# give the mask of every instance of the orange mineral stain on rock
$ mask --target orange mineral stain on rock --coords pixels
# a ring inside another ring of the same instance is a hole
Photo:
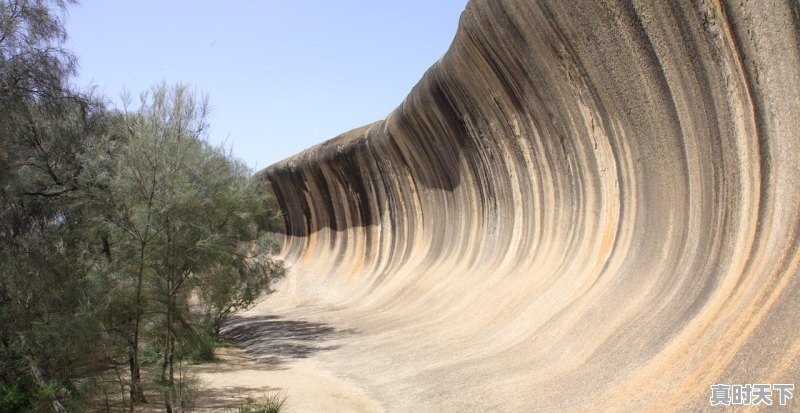
[[[693,411],[709,409],[709,386],[716,383],[797,383],[800,379],[798,347],[800,340],[800,168],[800,9],[795,2],[640,2],[471,0],[450,49],[427,72],[401,105],[382,121],[346,133],[262,170],[258,177],[269,180],[286,215],[286,236],[282,254],[292,270],[276,294],[255,311],[319,321],[352,332],[328,349],[309,355],[309,365],[346,378],[387,411]]]

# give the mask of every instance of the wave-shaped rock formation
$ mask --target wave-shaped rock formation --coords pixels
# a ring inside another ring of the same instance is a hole
[[[293,267],[281,294],[293,297],[299,306],[328,309],[361,334],[336,352],[336,368],[361,382],[392,411],[456,411],[613,410],[646,411],[707,409],[711,384],[800,383],[800,5],[792,1],[576,1],[472,0],[464,11],[452,46],[387,119],[346,133],[267,168],[261,175],[271,182],[286,215],[284,257]]]

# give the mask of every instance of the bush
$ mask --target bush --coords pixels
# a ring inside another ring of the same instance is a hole
[[[257,400],[249,399],[249,398],[238,407],[235,413],[278,413],[282,412],[285,406],[287,397],[282,393],[275,393]]]
[[[204,333],[200,333],[197,339],[188,343],[185,350],[187,354],[178,356],[181,358],[185,358],[192,363],[199,363],[215,361],[217,360],[215,353],[218,344],[215,338],[209,334]]]
[[[27,392],[23,390],[18,382],[8,384],[4,382],[0,381],[0,412],[13,412],[29,410],[32,404],[31,395]]]

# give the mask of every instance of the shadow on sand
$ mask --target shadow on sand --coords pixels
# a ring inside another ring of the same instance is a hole
[[[352,330],[338,330],[326,324],[297,320],[291,320],[269,315],[259,316],[235,316],[226,325],[220,333],[235,345],[218,348],[218,361],[189,366],[190,373],[205,383],[203,389],[196,402],[195,411],[200,412],[234,411],[248,398],[257,398],[285,390],[278,387],[269,386],[270,377],[268,372],[289,369],[287,362],[308,357],[316,353],[339,348],[336,339],[358,333]],[[157,403],[149,406],[156,408],[161,406]]]
[[[324,342],[356,333],[352,330],[338,330],[326,324],[297,320],[289,320],[274,316],[234,316],[222,330],[222,334],[228,339],[244,349],[250,355],[257,358],[260,362],[272,364],[276,367],[285,362],[294,359],[306,358],[317,352],[338,349],[339,345],[325,345]]]

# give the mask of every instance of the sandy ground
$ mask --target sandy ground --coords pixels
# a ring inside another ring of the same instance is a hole
[[[296,341],[290,330],[304,323],[265,316],[271,323],[271,334],[265,334],[261,339],[268,348],[260,352],[258,346],[249,346],[248,351],[236,346],[220,348],[218,352],[219,362],[189,366],[189,371],[201,381],[204,390],[196,402],[196,412],[215,412],[234,408],[249,397],[255,399],[279,392],[287,397],[286,412],[385,412],[380,404],[369,396],[366,391],[347,378],[331,373],[325,363],[315,359],[301,350],[288,355],[285,349],[291,349],[290,341]],[[300,339],[317,340],[310,335]],[[257,319],[250,324],[259,324]]]

